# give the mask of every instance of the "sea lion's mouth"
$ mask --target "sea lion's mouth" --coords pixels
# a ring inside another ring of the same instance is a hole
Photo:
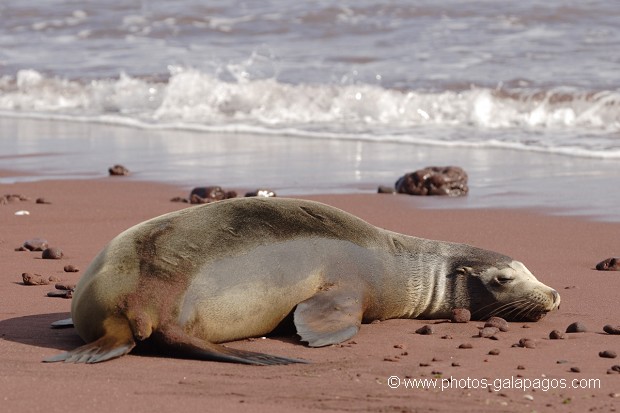
[[[488,306],[473,312],[471,317],[475,319],[485,320],[493,316],[501,317],[508,321],[515,322],[535,322],[541,320],[552,310],[541,306],[539,304],[523,300],[520,300],[506,304],[497,304],[492,306]]]

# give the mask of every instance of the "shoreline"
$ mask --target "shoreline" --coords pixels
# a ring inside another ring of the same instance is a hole
[[[620,180],[620,169],[614,160],[581,158],[513,150],[412,145],[399,143],[300,138],[281,136],[254,136],[246,134],[207,134],[188,131],[141,130],[132,127],[59,121],[8,118],[0,116],[0,145],[4,146],[0,160],[0,169],[18,171],[14,176],[0,176],[0,183],[22,182],[49,179],[82,179],[105,178],[109,166],[122,164],[132,171],[131,180],[178,185],[188,191],[193,187],[219,185],[226,189],[235,187],[250,188],[266,187],[283,196],[310,194],[359,193],[373,194],[379,185],[391,185],[405,173],[433,165],[442,166],[453,165],[462,167],[469,175],[470,195],[459,199],[439,199],[419,200],[417,204],[431,208],[463,209],[506,208],[545,210],[550,214],[574,215],[597,221],[620,222],[617,195],[608,184]]]
[[[342,410],[355,406],[362,409],[432,409],[436,411],[524,411],[609,409],[617,404],[620,374],[606,374],[618,361],[597,356],[603,350],[620,351],[620,340],[601,331],[604,324],[617,325],[620,315],[616,300],[620,285],[619,273],[594,271],[594,264],[617,253],[618,223],[592,222],[572,217],[547,215],[534,211],[491,209],[419,209],[415,197],[368,194],[328,194],[303,196],[344,209],[379,227],[425,238],[462,242],[507,254],[523,262],[543,282],[558,290],[562,298],[561,309],[534,323],[510,323],[510,331],[501,334],[498,341],[476,337],[482,322],[455,324],[424,320],[389,320],[376,324],[363,325],[359,334],[343,345],[314,349],[302,345],[294,336],[229,342],[230,347],[307,359],[312,364],[264,367],[174,359],[138,353],[97,365],[43,364],[42,359],[82,343],[73,330],[50,330],[49,323],[68,316],[70,300],[46,297],[53,286],[22,286],[21,272],[55,275],[67,282],[76,282],[98,250],[121,231],[148,218],[189,206],[169,201],[172,197],[184,194],[179,186],[109,177],[100,179],[23,182],[0,186],[2,193],[22,193],[32,200],[0,205],[0,256],[3,266],[0,294],[3,298],[0,314],[0,395],[9,411],[60,411],[88,409],[94,413],[108,411],[110,397],[125,409],[141,412],[152,411],[153,402],[162,410],[199,411],[208,403],[234,412],[267,409],[278,412],[291,411]],[[599,388],[573,389],[509,389],[454,388],[443,391],[388,387],[388,377],[423,379],[503,379],[554,380],[570,384],[573,379],[598,380]],[[66,254],[61,260],[42,260],[37,253],[13,250],[27,239],[41,236]],[[569,334],[566,340],[548,340],[550,330],[563,330],[573,321],[581,321],[589,328],[587,333]],[[431,336],[414,335],[414,331],[427,323],[437,331]],[[537,348],[513,348],[522,337],[535,340]],[[64,274],[62,268],[71,263],[82,271]],[[59,403],[48,403],[60,394],[71,394]],[[472,343],[470,350],[458,349],[459,343]],[[29,216],[13,215],[19,209],[29,210]],[[50,204],[34,204],[37,197],[44,197]],[[497,356],[487,354],[493,349],[501,350]]]

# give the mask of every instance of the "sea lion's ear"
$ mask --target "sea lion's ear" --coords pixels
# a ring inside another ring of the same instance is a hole
[[[463,266],[456,269],[457,274],[474,276],[476,275],[474,272],[472,267],[464,266]]]

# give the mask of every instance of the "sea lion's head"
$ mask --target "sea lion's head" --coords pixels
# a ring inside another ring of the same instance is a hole
[[[507,258],[490,264],[475,263],[471,266],[461,266],[456,270],[458,274],[464,276],[467,294],[469,295],[469,308],[474,319],[487,319],[492,316],[498,316],[510,321],[538,321],[551,311],[559,308],[560,302],[560,296],[557,291],[539,281],[521,262]]]

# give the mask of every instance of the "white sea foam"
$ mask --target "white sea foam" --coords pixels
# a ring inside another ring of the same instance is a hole
[[[222,133],[244,132],[324,138],[393,141],[442,145],[461,145],[487,147],[500,147],[584,156],[620,158],[620,93],[613,91],[590,91],[562,88],[544,90],[517,88],[510,89],[473,87],[465,90],[447,90],[436,92],[417,90],[397,90],[369,84],[293,84],[280,82],[273,78],[253,79],[241,75],[231,82],[197,70],[174,67],[166,81],[134,77],[123,74],[118,79],[102,79],[82,82],[47,76],[34,70],[21,70],[14,76],[0,77],[0,109],[4,116],[26,116],[121,124],[144,128],[176,128]]]

